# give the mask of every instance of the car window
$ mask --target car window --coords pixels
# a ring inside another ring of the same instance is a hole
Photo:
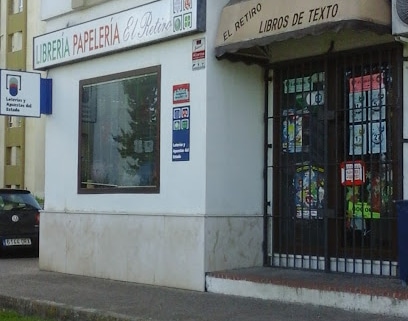
[[[1,194],[0,197],[0,209],[4,210],[23,209],[40,209],[40,206],[31,194]]]

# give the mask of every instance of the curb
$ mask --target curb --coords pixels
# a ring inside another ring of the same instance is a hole
[[[62,321],[155,321],[151,319],[137,318],[109,312],[103,312],[93,309],[79,307],[75,307],[50,301],[33,300],[26,298],[17,298],[0,295],[0,309],[4,309],[16,311],[18,313],[27,316],[33,316],[48,319]]]

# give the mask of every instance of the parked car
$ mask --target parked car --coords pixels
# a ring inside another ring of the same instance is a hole
[[[39,235],[40,213],[41,207],[29,190],[2,188],[4,189],[0,189],[0,252],[8,252],[25,249],[33,250],[38,256],[39,244]]]

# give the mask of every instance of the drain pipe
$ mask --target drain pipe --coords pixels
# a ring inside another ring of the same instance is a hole
[[[268,222],[269,218],[268,213],[268,209],[272,205],[270,200],[268,200],[268,159],[269,149],[272,148],[272,144],[269,144],[268,134],[269,102],[269,84],[272,80],[269,74],[270,68],[267,64],[264,68],[264,170],[263,174],[264,184],[264,192],[263,199],[264,197],[263,232],[263,242],[262,246],[263,256],[263,266],[268,266],[271,264],[268,261],[269,254],[268,249],[269,236]]]

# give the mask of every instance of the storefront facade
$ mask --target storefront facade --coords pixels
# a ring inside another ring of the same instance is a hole
[[[324,6],[298,1],[290,9],[281,4],[271,9],[269,1],[147,1],[102,1],[92,6],[67,0],[56,3],[50,0],[42,2],[42,14],[47,23],[47,33],[34,39],[34,67],[53,79],[53,114],[47,117],[45,207],[41,217],[40,269],[195,290],[205,290],[205,272],[218,270],[265,265],[389,275],[397,274],[396,218],[391,200],[403,197],[402,123],[403,46],[391,36],[391,3],[378,0],[378,12],[367,6],[331,3]],[[285,30],[284,24],[298,25],[292,30]],[[378,21],[370,19],[382,11]]]
[[[266,110],[265,137],[266,202],[265,211],[267,218],[265,241],[268,245],[265,260],[265,265],[274,266],[393,276],[398,276],[398,260],[397,215],[393,200],[403,199],[403,73],[404,42],[392,36],[391,19],[395,19],[397,2],[335,1],[296,2],[289,9],[283,0],[272,3],[265,1],[231,1],[223,10],[219,28],[216,49],[217,57],[265,65]]]
[[[41,217],[41,232],[40,269],[204,291],[205,272],[227,268],[262,265],[263,183],[262,176],[263,134],[262,130],[263,84],[260,67],[219,63],[212,52],[220,12],[225,2],[208,1],[197,16],[205,22],[205,31],[198,30],[94,56],[96,44],[79,60],[57,63],[60,58],[71,59],[65,36],[76,37],[76,49],[80,51],[80,35],[90,37],[90,30],[99,30],[99,18],[109,29],[117,14],[121,14],[119,21],[137,20],[141,10],[153,14],[152,24],[164,21],[165,14],[176,11],[182,14],[196,11],[198,3],[205,5],[205,1],[194,1],[192,9],[173,8],[173,1],[105,1],[97,6],[73,10],[70,1],[49,1],[42,3],[43,18],[47,21],[47,33],[34,40],[40,51],[36,67],[48,71],[48,78],[53,79],[53,114],[47,117],[46,164],[46,205]],[[137,155],[134,160],[128,153],[130,149]],[[139,118],[144,126],[138,127],[135,123]],[[254,96],[241,91],[246,87]],[[184,1],[174,1],[176,5],[184,5]],[[124,33],[118,28],[118,38]],[[122,37],[115,42],[123,44]],[[98,24],[90,27],[89,22]]]

